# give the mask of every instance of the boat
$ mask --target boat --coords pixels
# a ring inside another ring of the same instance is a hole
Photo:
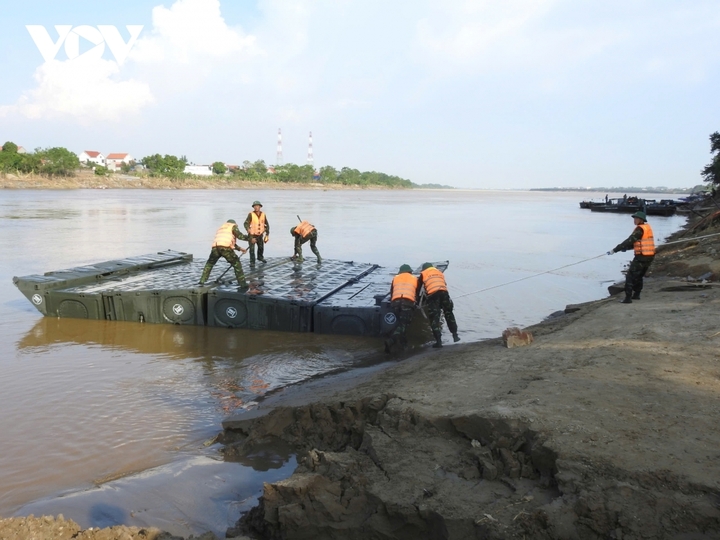
[[[670,216],[675,214],[677,210],[677,205],[676,201],[670,200],[665,200],[657,201],[653,199],[643,199],[636,197],[611,198],[605,203],[592,203],[587,207],[594,212],[619,213],[634,213],[638,211],[642,211],[649,215]]]
[[[312,262],[297,263],[289,258],[268,258],[267,262],[251,268],[245,275],[250,288],[239,290],[230,266],[216,264],[205,286],[197,284],[205,262],[194,260],[192,254],[168,249],[160,252],[34,275],[13,278],[13,282],[42,315],[52,317],[220,327],[369,336],[386,335],[397,325],[396,317],[389,305],[390,284],[396,271],[374,264],[325,259],[319,264]],[[444,272],[449,262],[433,263]]]

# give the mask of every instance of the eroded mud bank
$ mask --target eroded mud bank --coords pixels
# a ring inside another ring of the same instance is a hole
[[[266,485],[261,503],[239,522],[237,531],[272,539],[392,539],[579,538],[642,538],[694,534],[677,538],[714,538],[720,528],[717,492],[685,481],[670,473],[637,475],[605,463],[571,459],[545,445],[544,437],[527,424],[478,415],[436,417],[419,414],[410,404],[391,394],[350,402],[277,409],[262,417],[235,422],[224,434],[226,459],[240,459],[278,440],[297,448],[302,455],[296,473],[286,481]]]

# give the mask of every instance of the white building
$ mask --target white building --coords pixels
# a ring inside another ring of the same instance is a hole
[[[105,157],[102,153],[95,151],[90,151],[84,150],[78,157],[81,163],[85,163],[88,162],[97,165],[105,166]]]
[[[201,176],[210,176],[213,174],[212,167],[208,165],[186,165],[184,171],[187,174],[191,174]]]
[[[123,163],[128,164],[136,160],[128,153],[110,153],[106,158],[107,168],[111,171],[115,171],[119,169]]]

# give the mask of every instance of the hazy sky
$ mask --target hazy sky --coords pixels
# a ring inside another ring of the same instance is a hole
[[[77,1],[0,1],[0,138],[29,148],[63,146],[75,151],[129,152],[137,158],[153,153],[184,155],[195,164],[222,161],[233,164],[259,159],[275,163],[278,128],[282,128],[284,162],[306,163],[309,131],[313,131],[315,164],[381,171],[422,183],[433,182],[473,188],[518,188],[560,186],[692,186],[701,182],[700,169],[711,161],[709,135],[720,128],[720,1],[714,0],[275,0]],[[45,41],[45,59],[26,25],[43,26],[35,40]],[[126,25],[143,25],[134,44]]]

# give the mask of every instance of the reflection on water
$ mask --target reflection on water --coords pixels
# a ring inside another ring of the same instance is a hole
[[[279,332],[270,332],[197,326],[165,325],[45,317],[38,320],[31,330],[17,342],[17,349],[22,357],[36,357],[41,354],[52,354],[55,359],[69,351],[68,346],[101,347],[104,351],[137,353],[170,360],[193,361],[211,385],[210,395],[218,399],[220,409],[227,412],[254,404],[259,398],[273,391],[318,375],[373,364],[386,358],[380,353],[380,340],[349,336],[335,336]]]
[[[274,456],[262,466],[253,468],[237,463],[226,463],[203,456],[187,458],[131,477],[118,480],[84,491],[67,494],[60,498],[43,499],[22,507],[18,515],[42,515],[62,513],[67,519],[72,519],[83,528],[96,527],[109,527],[120,524],[139,527],[159,527],[174,535],[185,537],[210,531],[223,539],[227,528],[238,520],[241,514],[256,504],[264,482],[274,482],[289,477],[297,465],[294,456]]]
[[[0,244],[0,405],[0,515],[41,510],[26,504],[43,498],[42,511],[59,513],[65,500],[88,519],[134,519],[132,505],[105,499],[93,505],[92,495],[55,498],[51,495],[85,489],[114,477],[113,487],[127,491],[128,500],[152,494],[149,484],[133,484],[132,479],[156,474],[159,486],[171,481],[161,472],[182,462],[188,471],[215,452],[202,444],[218,432],[223,418],[293,384],[329,373],[385,361],[380,339],[117,322],[42,318],[12,285],[11,278],[170,249],[188,252],[204,261],[218,225],[231,217],[242,222],[254,199],[262,200],[273,229],[272,241],[266,247],[267,256],[290,256],[294,248],[288,231],[300,214],[319,228],[319,250],[328,258],[380,264],[393,269],[405,263],[416,267],[427,261],[450,260],[447,276],[463,343],[499,335],[505,327],[532,324],[566,305],[606,296],[606,282],[621,278],[620,270],[631,255],[606,257],[481,294],[459,297],[463,294],[504,283],[597,256],[626,238],[633,229],[630,216],[593,213],[578,209],[578,194],[438,191],[175,191],[5,191],[0,192],[0,226],[7,241]],[[657,239],[664,237],[684,223],[682,217],[651,219]],[[143,513],[144,524],[164,526],[162,511]],[[418,316],[416,326],[428,324]]]

